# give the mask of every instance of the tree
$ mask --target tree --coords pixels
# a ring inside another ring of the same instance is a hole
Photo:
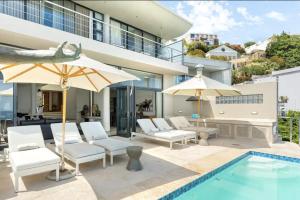
[[[276,56],[283,59],[284,60],[284,64],[283,66],[282,64],[280,69],[290,68],[298,66],[300,66],[300,35],[290,35],[283,32],[281,35],[277,35],[273,36],[271,41],[268,45],[266,51],[266,56],[271,59],[272,57]]]
[[[203,52],[203,51],[199,49],[194,49],[196,50],[189,51],[188,50],[187,55],[200,57],[204,58],[205,56],[205,52]]]
[[[187,52],[194,51],[196,49],[202,50],[202,51],[206,53],[208,51],[208,47],[207,46],[204,42],[200,41],[193,41],[191,42],[187,44],[186,43]]]
[[[193,56],[204,57],[205,57],[205,53],[208,51],[208,47],[207,46],[204,42],[200,41],[194,41],[190,43],[186,43],[185,45],[187,50],[187,55]]]
[[[249,81],[252,80],[252,75],[264,75],[269,74],[274,70],[276,70],[280,68],[279,64],[275,62],[273,62],[268,59],[257,59],[246,65],[242,67],[233,70],[232,79],[234,84],[240,83],[245,81]]]
[[[225,56],[217,56],[213,55],[209,57],[211,58],[210,59],[216,60],[227,61],[228,61],[228,58]]]
[[[246,48],[255,44],[257,43],[253,41],[249,41],[249,42],[244,43],[244,48]]]

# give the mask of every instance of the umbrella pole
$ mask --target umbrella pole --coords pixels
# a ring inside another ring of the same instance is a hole
[[[67,93],[67,89],[65,86],[63,89],[63,100],[62,117],[62,145],[61,160],[62,160],[61,163],[61,170],[64,170],[64,151],[65,135],[65,131],[66,115],[66,107]]]
[[[198,114],[199,118],[197,120],[197,126],[199,127],[200,113],[200,111],[201,107],[200,109],[201,105],[201,97],[200,99],[201,95],[201,90],[198,90]]]

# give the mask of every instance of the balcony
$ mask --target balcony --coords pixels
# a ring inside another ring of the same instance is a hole
[[[175,63],[182,64],[183,53],[182,52],[182,45],[181,41],[169,45],[165,45],[160,42],[161,39],[150,34],[144,33],[140,34],[138,31],[132,32],[127,27],[127,30],[121,27],[116,26],[112,21],[104,22],[104,16],[101,14],[76,4],[76,3],[69,1],[55,1],[56,3],[49,1],[26,1],[22,0],[16,1],[5,0],[0,2],[0,13],[12,16],[53,28],[56,29],[74,34],[100,42],[105,43],[153,57]],[[67,2],[74,4],[76,6],[68,6]],[[64,5],[58,5],[58,3]],[[74,7],[71,9],[68,7]]]

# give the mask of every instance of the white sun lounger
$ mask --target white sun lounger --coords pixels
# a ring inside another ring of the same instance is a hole
[[[217,137],[218,129],[218,128],[199,127],[193,125],[189,123],[189,122],[185,117],[181,116],[176,116],[178,117],[173,117],[169,118],[170,121],[175,128],[178,129],[193,131],[196,131],[197,133],[204,132],[208,134],[209,136],[214,135]]]
[[[138,119],[137,121],[142,130],[142,133],[140,133],[132,132],[131,137],[132,140],[133,136],[137,136],[146,138],[154,140],[169,142],[170,146],[170,149],[174,148],[173,147],[173,143],[176,142],[182,142],[186,139],[185,138],[184,134],[174,132],[172,133],[168,131],[159,131],[159,129],[155,127],[155,126],[150,119]]]
[[[106,155],[107,153],[110,157],[110,164],[113,165],[113,156],[126,154],[126,150],[128,146],[131,146],[131,143],[122,141],[115,139],[109,138],[102,125],[101,122],[81,122],[80,125],[84,135],[88,143],[102,147],[106,150]]]
[[[105,168],[105,150],[101,147],[96,146],[83,142],[77,127],[75,123],[66,123],[65,131],[65,135],[64,154],[65,158],[75,163],[76,167],[76,175],[80,174],[79,173],[79,164],[102,159],[103,161],[103,168]],[[56,147],[55,150],[57,153],[61,154],[62,136],[62,123],[53,123],[55,124],[51,124],[51,128],[53,135]]]
[[[40,173],[48,171],[56,170],[56,181],[60,180],[59,179],[59,166],[60,158],[54,153],[45,147],[45,145],[40,125],[32,125],[30,126],[23,126],[11,127],[7,128],[8,134],[9,152],[9,156],[12,169],[15,180],[15,191],[18,192],[19,188],[19,177]]]
[[[180,133],[184,135],[186,143],[189,140],[194,139],[192,140],[197,141],[197,135],[195,131],[183,130],[182,129],[176,130],[168,124],[164,118],[153,118],[152,120],[153,122],[160,131],[164,131],[175,132]]]

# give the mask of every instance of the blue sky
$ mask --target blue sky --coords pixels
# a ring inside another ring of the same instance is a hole
[[[193,1],[160,1],[161,4],[164,5],[176,13],[192,22],[194,24],[190,32],[212,33],[217,34],[222,42],[236,43],[241,44],[248,41],[262,41],[274,34],[278,34],[284,31],[293,34],[300,34],[300,2],[294,1]]]

